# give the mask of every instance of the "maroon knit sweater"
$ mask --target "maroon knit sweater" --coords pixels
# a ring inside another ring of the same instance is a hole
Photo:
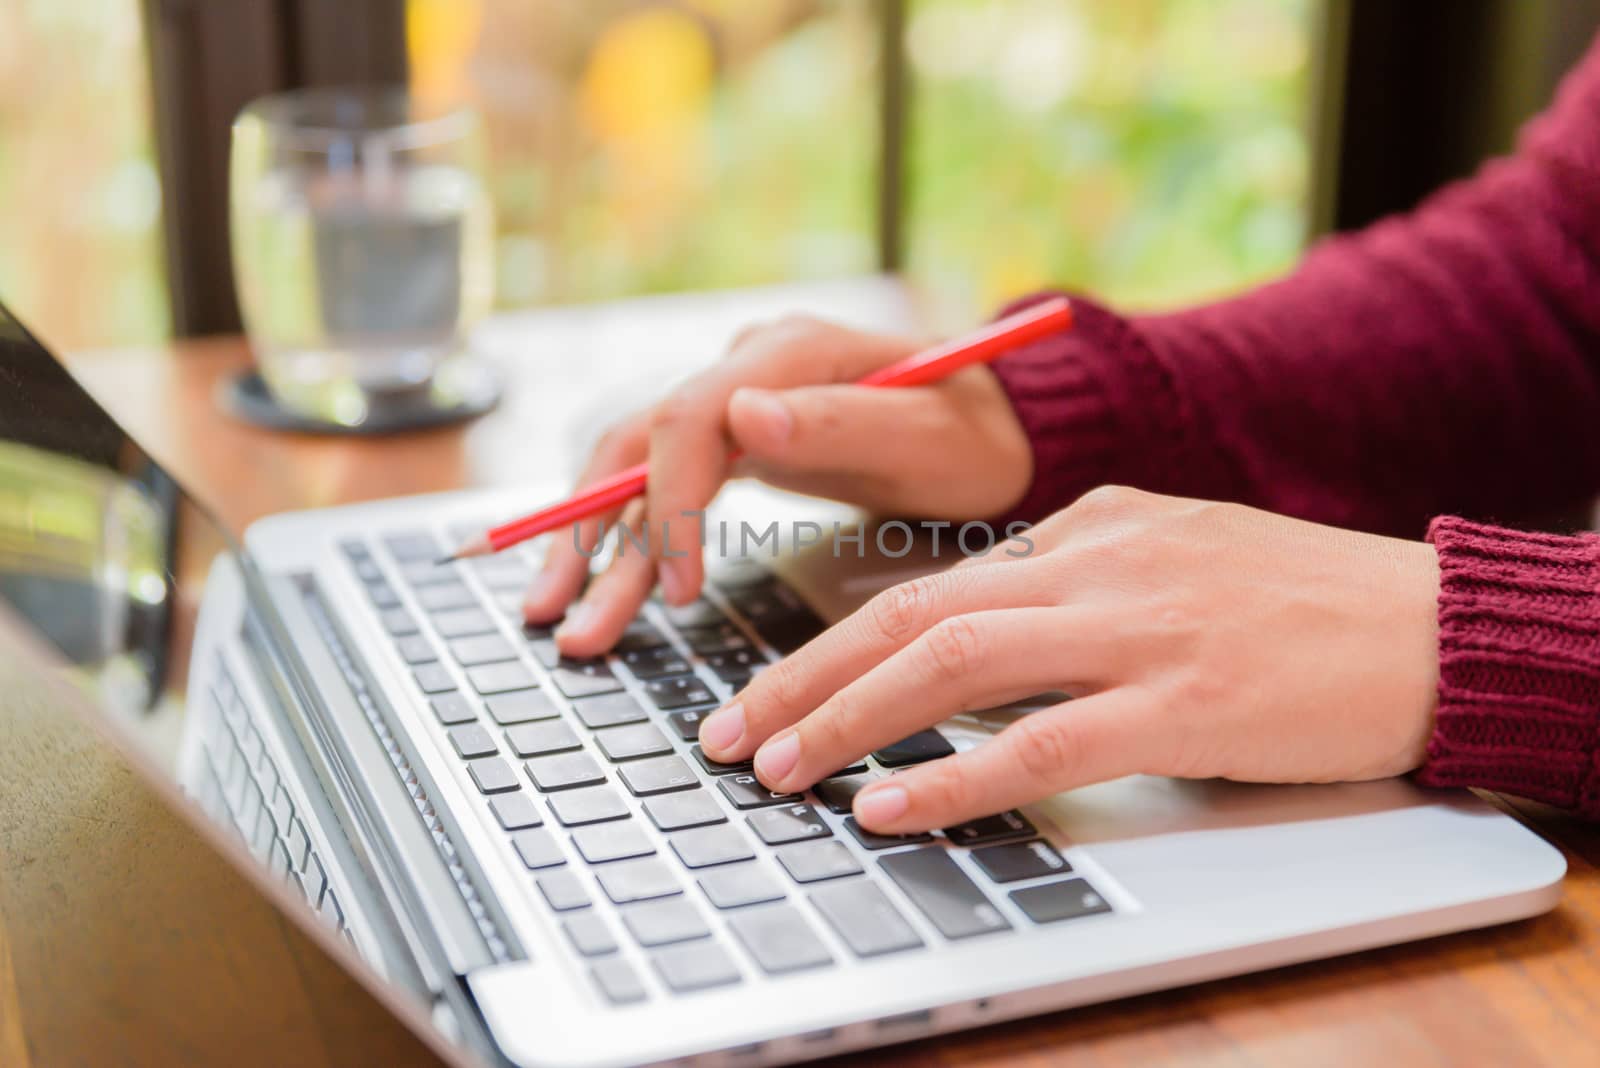
[[[1552,108],[1524,129],[1517,153],[1434,195],[1413,212],[1319,244],[1291,276],[1231,300],[1170,314],[1124,318],[1082,299],[1075,330],[1031,345],[994,365],[1034,445],[1035,477],[1017,514],[1034,519],[1103,482],[1244,503],[1329,524],[1433,540],[1442,568],[1439,707],[1421,781],[1432,785],[1484,786],[1600,815],[1600,538],[1522,533],[1485,524],[1524,518],[1593,497],[1600,489],[1600,46],[1599,41],[1564,83]]]

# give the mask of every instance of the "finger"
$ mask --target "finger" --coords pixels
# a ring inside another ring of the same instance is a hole
[[[761,672],[730,704],[712,714],[701,726],[700,739],[708,754],[720,761],[733,762],[747,759],[765,739],[798,721],[837,692],[947,617],[1006,607],[1042,607],[1054,602],[1049,582],[1043,581],[1034,567],[995,567],[991,568],[958,568],[915,579],[880,593],[860,609],[782,661]]]
[[[564,620],[555,633],[559,649],[565,655],[582,658],[601,655],[612,647],[638,613],[655,582],[655,564],[639,543],[619,536],[617,550],[606,570],[590,583],[582,599],[568,609]],[[643,501],[634,501],[625,509],[619,521],[621,529],[638,531],[644,514]]]
[[[974,749],[916,767],[864,788],[854,798],[853,811],[861,826],[881,834],[903,834],[941,828],[1036,801],[1068,789],[1142,772],[1152,767],[1161,739],[1146,702],[1131,689],[1121,688],[1072,701],[1026,716]]]
[[[942,403],[931,403],[927,390],[886,390],[853,385],[820,385],[778,390],[743,387],[733,392],[728,404],[728,423],[733,442],[756,462],[772,467],[806,471],[899,473],[926,465],[928,455],[945,452],[952,428],[951,411]]]
[[[994,707],[1029,695],[1069,686],[1095,688],[1106,669],[1104,641],[1072,624],[1073,609],[1051,607],[993,610],[946,618],[827,699],[814,711],[764,742],[754,755],[755,772],[769,789],[796,793],[878,749],[950,717],[973,709]]]

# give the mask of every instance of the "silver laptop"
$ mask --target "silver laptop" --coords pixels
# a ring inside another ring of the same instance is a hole
[[[910,562],[762,550],[714,560],[704,597],[684,610],[649,603],[612,656],[587,662],[561,659],[548,630],[523,626],[518,607],[538,546],[442,568],[434,560],[463,536],[561,493],[554,483],[511,492],[449,494],[270,517],[233,540],[121,430],[3,310],[0,317],[0,596],[96,686],[107,720],[165,767],[200,811],[224,827],[380,980],[424,1001],[443,1036],[482,1057],[518,1065],[777,1064],[876,1046],[1166,987],[1530,916],[1555,905],[1565,865],[1559,851],[1468,793],[1425,792],[1404,781],[1290,788],[1130,777],[923,836],[887,839],[863,832],[848,815],[859,784],[971,746],[1054,696],[968,715],[866,756],[801,797],[768,793],[746,767],[714,764],[695,745],[699,719],[751,677],[913,566]],[[835,514],[828,505],[744,485],[726,493],[717,516],[759,528]]]

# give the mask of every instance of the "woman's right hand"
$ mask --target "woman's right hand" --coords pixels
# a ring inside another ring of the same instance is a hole
[[[1001,514],[1020,501],[1033,477],[1029,442],[996,376],[985,366],[970,367],[938,383],[905,389],[869,388],[848,384],[919,349],[913,339],[867,333],[807,317],[791,317],[741,332],[724,360],[681,385],[659,404],[628,419],[602,437],[579,481],[583,487],[644,460],[652,465],[648,493],[641,503],[554,533],[544,563],[527,592],[524,613],[530,623],[546,623],[566,614],[556,639],[567,656],[596,656],[614,644],[659,579],[668,604],[684,604],[696,598],[704,577],[697,512],[706,506],[728,476],[750,474],[785,489],[838,499],[875,511],[937,519],[973,519]],[[627,524],[646,523],[650,553],[624,552],[584,590],[599,533],[619,520]],[[735,466],[726,459],[734,448],[745,454]]]

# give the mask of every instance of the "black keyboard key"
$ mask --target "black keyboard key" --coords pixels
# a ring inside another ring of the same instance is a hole
[[[923,844],[932,841],[932,835],[925,833],[917,833],[905,835],[880,835],[862,828],[852,815],[845,820],[845,827],[862,847],[873,851],[905,845]]]
[[[751,773],[753,769],[753,762],[749,760],[728,764],[721,763],[708,757],[701,746],[697,744],[691,748],[691,753],[703,769],[710,775],[717,776],[728,774]]]
[[[653,963],[662,980],[676,993],[685,993],[734,984],[741,978],[738,968],[726,950],[713,941],[699,941],[665,948],[653,954]]]
[[[433,625],[442,637],[449,639],[497,632],[495,624],[482,609],[473,607],[458,609],[436,613],[431,618]]]
[[[664,794],[647,798],[643,802],[643,808],[658,829],[667,832],[725,822],[726,817],[714,798],[705,789]]]
[[[415,597],[424,610],[430,613],[434,613],[471,607],[476,607],[479,603],[477,597],[465,585],[458,582],[451,582],[421,587],[415,591]]]
[[[849,814],[852,810],[853,798],[862,788],[877,780],[873,777],[863,775],[838,778],[825,779],[813,785],[813,791],[819,801],[835,814]]]
[[[673,753],[673,748],[664,734],[652,724],[644,723],[598,731],[595,736],[596,743],[606,757],[614,763]]]
[[[729,909],[783,899],[786,895],[784,887],[770,871],[760,864],[750,862],[710,868],[698,873],[697,880],[703,893],[719,909]]]
[[[449,671],[439,663],[421,665],[413,670],[413,677],[419,688],[426,694],[435,694],[456,690],[456,684]]]
[[[471,722],[476,719],[476,712],[468,700],[458,693],[446,693],[431,699],[430,705],[437,719],[443,724],[448,726]]]
[[[715,653],[705,656],[706,664],[719,679],[736,687],[740,686],[757,671],[768,666],[768,660],[752,648],[732,651]]]
[[[537,758],[527,761],[525,767],[535,786],[543,793],[597,784],[605,781],[605,773],[590,755],[584,752],[573,752]]]
[[[458,571],[454,564],[439,564],[436,559],[414,560],[400,566],[401,576],[407,584],[413,587],[421,587],[444,583],[458,583]]]
[[[803,800],[799,794],[774,792],[769,790],[752,775],[738,774],[717,779],[717,785],[726,797],[739,809],[745,809],[782,804],[791,804]]]
[[[501,793],[521,789],[514,769],[503,759],[498,757],[490,757],[467,762],[468,770],[481,793],[489,794]]]
[[[548,695],[539,690],[524,690],[488,697],[484,703],[490,714],[498,724],[507,725],[553,719],[561,715],[560,709]]]
[[[682,606],[663,606],[664,615],[679,629],[714,625],[726,621],[726,616],[718,607],[701,598]]]
[[[779,904],[737,913],[729,917],[728,924],[745,948],[766,973],[776,975],[832,964],[832,955],[801,913],[791,905]]]
[[[539,683],[525,666],[518,662],[485,664],[465,669],[470,683],[479,694],[489,695],[536,688]]]
[[[631,694],[620,692],[579,699],[572,702],[573,708],[581,722],[590,729],[597,729],[647,721],[648,715]]]
[[[874,752],[873,756],[882,766],[894,768],[912,765],[952,755],[955,751],[948,741],[934,729],[926,729]]]
[[[565,696],[571,698],[584,697],[621,690],[621,686],[604,660],[577,660],[563,656],[556,666],[551,669],[552,679],[556,688]]]
[[[954,940],[1009,929],[1011,925],[990,902],[983,892],[961,869],[943,847],[935,846],[883,856],[877,863],[944,937]]]
[[[1050,844],[1041,840],[1029,842],[1006,843],[975,849],[969,855],[992,881],[1004,883],[1070,872],[1072,867]]]
[[[711,930],[697,908],[685,898],[678,897],[634,905],[621,911],[623,924],[642,947],[650,948],[709,937]]]
[[[401,605],[401,601],[397,593],[385,582],[380,581],[369,584],[366,588],[368,595],[374,606],[380,610],[387,610],[396,608]]]
[[[600,961],[591,967],[591,976],[611,1004],[622,1005],[640,1002],[646,999],[647,992],[637,974],[628,962],[619,957]]]
[[[507,742],[518,757],[528,758],[578,750],[582,748],[582,741],[567,723],[559,719],[520,723],[505,730]]]
[[[414,618],[404,608],[396,608],[380,612],[380,621],[385,630],[390,636],[398,638],[418,633],[419,628]]]
[[[608,898],[617,905],[669,896],[682,892],[682,887],[673,871],[660,858],[649,858],[608,865],[597,870],[597,878]]]
[[[669,839],[672,849],[687,868],[695,869],[753,859],[755,854],[747,838],[739,828],[725,823],[682,831],[671,835]]]
[[[1035,923],[1048,923],[1084,916],[1111,912],[1111,906],[1083,879],[1076,878],[1024,888],[1011,892],[1011,900]]]
[[[713,710],[715,705],[703,708],[677,711],[668,716],[668,723],[680,739],[686,742],[692,742],[698,739],[700,722]]]
[[[863,870],[859,862],[842,843],[836,840],[808,842],[787,846],[777,851],[779,862],[796,882],[806,883],[842,877],[859,873]]]
[[[646,684],[645,689],[648,696],[658,709],[666,711],[688,706],[715,702],[715,696],[699,678],[693,675],[680,675],[654,680]]]
[[[674,755],[647,759],[622,765],[618,772],[623,782],[635,796],[644,796],[692,788],[698,785],[699,781],[694,773],[681,757]]]
[[[689,663],[671,646],[661,645],[650,648],[619,651],[619,659],[637,679],[648,680],[691,671]]]
[[[497,795],[490,798],[490,807],[497,821],[504,829],[509,831],[541,826],[544,821],[530,796],[519,790],[516,792]]]
[[[407,531],[386,536],[383,540],[384,545],[396,560],[402,563],[420,560],[435,560],[443,555],[437,542],[431,534],[421,531]]]
[[[549,806],[556,819],[566,826],[578,826],[630,817],[630,809],[622,796],[614,787],[603,785],[555,793],[548,799]]]
[[[600,823],[580,827],[572,832],[571,837],[580,854],[591,865],[652,855],[656,851],[653,842],[635,822]]]
[[[452,746],[462,759],[471,759],[493,755],[498,752],[498,747],[493,738],[480,724],[475,722],[454,726],[448,729],[447,733]]]
[[[636,620],[630,623],[615,646],[615,650],[618,654],[660,647],[668,644],[668,639],[652,624],[643,620]]]
[[[727,594],[729,602],[759,630],[764,621],[785,616],[802,611],[809,611],[808,606],[793,589],[776,581],[750,584]]]
[[[557,866],[565,863],[565,857],[555,837],[546,828],[535,828],[517,831],[511,836],[514,847],[528,869],[539,869]]]
[[[433,662],[438,659],[437,653],[427,638],[419,634],[413,634],[396,640],[395,646],[404,661],[409,665],[415,665]]]
[[[466,667],[517,660],[517,653],[506,639],[497,633],[456,639],[449,643],[450,652],[456,662]]]
[[[1012,810],[995,816],[983,817],[944,829],[946,836],[957,845],[971,846],[1001,840],[1034,836],[1037,832],[1035,828],[1019,811]]]
[[[755,625],[759,636],[780,653],[787,655],[797,650],[826,629],[825,621],[808,609],[801,609],[784,615],[763,619]]]
[[[584,956],[600,956],[614,952],[618,947],[608,925],[602,917],[592,911],[565,918],[562,922],[563,928],[576,950]]]
[[[724,622],[713,626],[682,628],[680,632],[686,642],[694,651],[702,656],[707,656],[739,649],[747,649],[751,647],[750,641],[738,627],[731,623]]]
[[[856,956],[866,958],[917,948],[925,943],[895,907],[881,888],[869,880],[852,880],[823,886],[812,892],[811,901],[824,918]]]
[[[587,907],[592,901],[580,878],[570,869],[560,868],[547,871],[536,877],[535,881],[550,907],[556,911],[567,911]]]
[[[747,817],[747,822],[766,845],[777,845],[798,841],[831,837],[833,831],[810,804],[798,804],[784,807],[760,810]]]

